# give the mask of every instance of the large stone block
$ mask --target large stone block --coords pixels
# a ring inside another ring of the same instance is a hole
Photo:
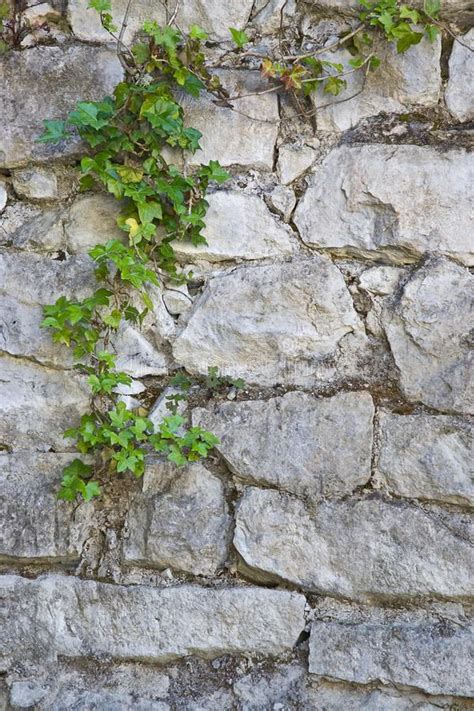
[[[77,198],[66,213],[64,220],[64,227],[68,251],[72,253],[82,253],[87,252],[96,245],[105,243],[109,240],[113,239],[127,242],[127,234],[119,228],[116,222],[120,209],[120,205],[111,194],[88,194]]]
[[[267,579],[283,579],[312,591],[355,599],[386,598],[411,598],[421,595],[434,595],[442,597],[462,597],[470,595],[470,571],[474,562],[474,554],[464,529],[467,522],[460,516],[451,516],[449,529],[437,515],[408,504],[390,503],[375,499],[337,501],[321,503],[312,513],[299,499],[274,491],[249,488],[238,505],[234,544],[248,568]]]
[[[384,316],[385,329],[396,364],[400,372],[401,387],[408,399],[421,402],[436,409],[447,411],[472,412],[474,407],[474,396],[471,341],[469,316],[471,312],[474,280],[469,271],[445,258],[432,258],[411,276],[398,299],[386,308]]]
[[[126,539],[124,545],[124,558],[126,562],[172,569],[197,575],[213,575],[224,564],[227,554],[231,522],[224,496],[224,486],[220,479],[197,463],[182,470],[163,462],[148,462],[143,482],[143,491],[133,498],[126,520]]]
[[[91,504],[83,504],[74,511],[73,505],[57,499],[62,470],[71,462],[75,455],[67,454],[18,452],[10,454],[0,454],[0,517],[2,521],[0,532],[0,558],[53,560],[53,562],[73,562],[78,560],[91,524]]]
[[[200,259],[215,262],[230,260],[252,260],[289,255],[294,249],[290,230],[287,228],[272,215],[260,197],[234,191],[219,191],[208,196],[209,209],[205,219],[207,227],[202,231],[209,245],[195,247],[189,242],[178,241],[172,245],[179,258],[190,260]]]
[[[77,425],[81,416],[89,407],[89,390],[83,377],[69,371],[51,369],[29,362],[3,355],[0,360],[0,443],[6,448],[14,450],[39,450],[46,451],[53,449],[57,452],[71,450],[71,441],[63,438],[62,434],[66,429]]]
[[[197,24],[211,34],[214,39],[230,39],[229,27],[243,28],[248,21],[253,5],[253,0],[241,0],[237,3],[223,3],[218,0],[188,0],[178,4],[178,11],[175,19],[178,26],[186,30],[193,24]],[[109,42],[113,39],[102,27],[97,13],[93,10],[89,10],[81,0],[72,0],[68,4],[68,13],[73,32],[79,38],[83,40],[101,42]],[[154,0],[142,0],[131,7],[126,31],[124,35],[124,42],[129,43],[147,20],[153,20],[160,24],[165,24],[167,19],[164,5]],[[127,0],[112,0],[112,12],[115,24],[120,27],[127,9]],[[169,3],[169,9],[170,17],[174,11],[175,3]]]
[[[354,126],[362,119],[382,113],[404,113],[414,106],[435,106],[438,102],[441,89],[441,71],[440,67],[441,45],[440,36],[432,43],[425,39],[405,53],[398,54],[395,47],[382,39],[374,50],[381,61],[380,68],[367,74],[363,68],[346,76],[347,86],[339,96],[332,97],[321,89],[311,95],[316,115],[318,129],[328,131],[344,131]],[[334,52],[325,53],[321,58],[328,61],[342,63],[345,72],[351,71],[350,61],[353,57],[347,49],[341,49]]]
[[[0,576],[0,598],[2,602],[2,647],[0,654],[4,666],[30,657],[54,661],[59,656],[69,658],[105,658],[163,663],[193,654],[212,658],[223,654],[276,656],[291,651],[305,625],[304,618],[305,597],[297,593],[248,587],[240,587],[213,589],[189,585],[166,588],[113,585],[60,576],[46,576],[31,580],[12,575]]]
[[[216,106],[213,95],[202,94],[199,99],[193,99],[187,95],[182,98],[188,125],[200,130],[203,135],[200,141],[201,148],[193,155],[187,156],[187,161],[192,165],[217,160],[224,166],[234,165],[272,170],[274,159],[274,147],[278,134],[279,122],[278,101],[275,93],[247,96],[268,88],[259,72],[220,70],[217,74],[231,96],[241,95],[246,97],[230,102],[235,109]]]
[[[367,482],[370,476],[373,408],[372,397],[366,393],[342,393],[330,398],[316,398],[300,392],[290,392],[283,396],[266,401],[254,401],[218,404],[212,412],[201,409],[193,411],[193,422],[211,431],[219,437],[220,443],[217,447],[234,474],[240,479],[277,487],[286,491],[315,499],[345,495]],[[335,441],[334,431],[338,433]]]
[[[336,358],[340,348],[354,349],[365,345],[365,334],[340,271],[326,257],[315,255],[312,259],[268,266],[241,268],[211,279],[201,296],[195,303],[187,324],[175,341],[173,349],[175,360],[191,372],[206,374],[209,366],[217,366],[223,373],[266,385],[273,385],[279,382],[298,384],[314,382],[331,368],[329,361]],[[352,357],[352,364],[356,365],[356,358]]]
[[[0,83],[2,91],[0,107],[3,129],[0,139],[0,168],[16,167],[26,165],[30,160],[49,161],[54,157],[78,154],[79,144],[77,140],[55,146],[37,143],[37,138],[43,133],[43,120],[65,118],[79,100],[98,100],[111,93],[122,77],[122,68],[115,53],[106,49],[89,46],[68,46],[64,48],[39,46],[21,52],[13,51],[2,56],[0,64]]]
[[[380,484],[399,496],[413,498],[438,500],[443,502],[474,506],[474,484],[472,468],[472,425],[468,422],[459,418],[423,414],[403,415],[381,412],[379,417],[380,429],[380,449],[377,466],[377,470]]]
[[[366,610],[339,610],[334,605],[329,613],[314,621],[311,632],[309,671],[327,678],[365,684],[380,682],[384,684],[396,684],[419,688],[427,693],[471,697],[474,691],[474,667],[472,653],[473,626],[471,621],[459,605],[438,605],[426,611],[420,610],[403,611],[378,609]]]
[[[65,248],[65,243],[61,212],[57,209],[43,209],[38,206],[23,202],[15,202],[8,205],[0,216],[0,246],[11,247],[19,249],[32,249],[43,250],[51,252]]]
[[[351,147],[343,146],[332,151],[314,175],[306,192],[295,212],[295,222],[303,239],[308,245],[370,256],[373,252],[391,256],[400,261],[414,261],[426,252],[442,252],[470,265],[474,264],[474,254],[470,240],[472,225],[471,205],[474,180],[474,161],[471,154],[455,149],[441,153],[430,147],[407,145],[365,145]]]
[[[467,121],[474,118],[474,89],[472,83],[472,78],[474,71],[474,29],[472,29],[465,35],[460,37],[454,42],[449,62],[449,77],[445,97],[447,107],[453,116],[460,121]]]

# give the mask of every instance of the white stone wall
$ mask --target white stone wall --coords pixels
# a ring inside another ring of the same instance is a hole
[[[143,481],[116,475],[100,500],[76,506],[55,499],[62,468],[75,456],[61,436],[87,408],[88,388],[64,351],[39,327],[43,306],[63,294],[83,298],[94,288],[93,267],[86,251],[94,244],[123,235],[115,225],[116,202],[104,193],[79,195],[74,167],[82,148],[78,143],[53,147],[36,143],[44,119],[64,117],[78,99],[98,99],[120,80],[122,67],[85,0],[70,0],[54,33],[0,58],[0,709],[139,711],[256,710],[393,711],[473,708],[471,510],[474,503],[471,420],[474,404],[472,369],[473,228],[472,62],[469,2],[448,0],[441,9],[463,41],[423,42],[401,57],[382,48],[383,65],[354,100],[325,106],[311,122],[302,120],[286,98],[271,94],[246,98],[232,111],[206,99],[187,101],[188,122],[203,132],[202,149],[190,163],[218,159],[233,178],[209,197],[207,248],[178,244],[179,260],[195,272],[189,290],[154,290],[154,309],[140,331],[127,327],[120,335],[120,366],[134,377],[134,397],[151,408],[177,367],[200,377],[211,366],[247,382],[243,392],[191,401],[189,418],[220,436],[221,445],[210,459],[181,470],[150,457]],[[197,22],[211,33],[214,60],[227,49],[227,27],[247,28],[263,46],[273,43],[284,5],[286,30],[294,40],[325,42],[350,22],[352,2],[293,0],[183,0],[177,20],[184,26]],[[236,72],[227,65],[219,70],[224,84],[243,94],[265,86],[256,66]],[[164,20],[160,2],[136,0],[128,30],[130,38],[144,19]],[[114,14],[119,21],[127,2],[114,0]],[[355,77],[347,91],[360,89]]]

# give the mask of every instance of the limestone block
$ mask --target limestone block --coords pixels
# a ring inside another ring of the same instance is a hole
[[[0,516],[2,523],[0,534],[0,558],[51,560],[55,562],[74,562],[78,560],[92,522],[92,504],[83,504],[74,511],[73,505],[57,499],[58,492],[63,469],[75,458],[75,454],[36,453],[20,451],[10,454],[0,453]]]
[[[219,191],[208,196],[209,209],[205,219],[207,227],[202,231],[209,245],[195,247],[189,242],[180,241],[173,244],[176,253],[179,257],[187,260],[200,259],[216,262],[230,260],[251,260],[288,255],[294,250],[290,230],[274,218],[260,197],[234,191]]]
[[[468,421],[448,416],[420,414],[408,415],[399,415],[388,412],[382,412],[379,419],[380,425],[380,451],[377,468],[380,483],[398,496],[413,498],[437,500],[443,502],[474,506],[474,477],[472,468],[473,452],[472,428]]]
[[[463,36],[459,37],[460,42],[454,41],[449,63],[449,77],[445,97],[447,107],[453,116],[460,121],[467,121],[474,118],[474,90],[472,84],[472,78],[474,71],[474,29],[472,29]]]
[[[441,153],[430,147],[409,145],[365,145],[352,147],[344,146],[332,151],[315,174],[303,198],[296,209],[294,220],[304,242],[311,246],[341,250],[348,254],[355,253],[367,256],[380,253],[402,261],[416,261],[423,253],[439,251],[469,265],[474,264],[474,258],[470,237],[472,226],[472,187],[474,183],[474,160],[470,154],[456,149]]]
[[[470,595],[469,579],[474,559],[471,545],[463,532],[465,524],[461,516],[451,515],[449,528],[435,515],[410,504],[390,503],[377,499],[335,501],[322,503],[311,513],[300,500],[275,491],[248,488],[238,505],[234,544],[249,569],[265,580],[282,579],[315,592],[362,600],[376,597],[409,599],[422,594],[456,598]]]
[[[46,167],[34,166],[36,167],[26,168],[16,170],[12,172],[13,186],[16,194],[27,199],[42,201],[50,201],[63,200],[69,197],[72,193],[74,189],[77,175],[73,169],[59,168],[55,170]]]
[[[194,165],[218,159],[222,166],[238,165],[244,167],[254,167],[266,170],[273,170],[274,147],[278,134],[279,121],[278,102],[275,92],[260,95],[250,96],[231,102],[235,109],[215,106],[213,95],[204,94],[198,99],[192,99],[189,95],[183,96],[183,103],[187,124],[199,130],[203,135],[200,141],[201,148],[193,155],[186,156],[188,164]],[[269,88],[260,72],[250,71],[221,70],[216,73],[231,96],[250,94]]]
[[[15,202],[7,205],[0,217],[0,245],[13,247],[19,249],[30,249],[43,250],[51,252],[66,248],[61,213],[59,209],[44,208],[24,202]]]
[[[347,86],[340,95],[335,97],[323,92],[322,88],[311,95],[315,111],[318,130],[331,131],[344,131],[356,125],[363,119],[381,113],[406,113],[411,106],[435,106],[438,102],[441,89],[441,71],[440,67],[441,47],[441,39],[439,35],[432,44],[426,37],[418,44],[410,48],[406,53],[398,54],[395,47],[382,40],[375,50],[382,63],[375,71],[369,72],[366,78],[364,69],[348,74],[345,78]],[[352,68],[349,62],[353,57],[347,49],[341,49],[323,54],[322,59],[342,64],[345,72],[350,72]],[[345,97],[354,97],[347,101],[341,102]]]
[[[419,610],[399,611],[378,609],[362,611],[359,618],[353,613],[346,619],[337,619],[335,609],[330,619],[316,619],[311,628],[309,671],[325,677],[366,684],[376,681],[386,684],[398,684],[418,688],[431,694],[451,694],[461,697],[471,697],[474,690],[472,682],[474,671],[472,656],[472,623],[459,605],[439,605],[433,610]]]
[[[62,435],[65,430],[78,424],[81,415],[89,409],[89,390],[83,377],[71,372],[46,368],[23,360],[2,355],[0,359],[0,443],[11,450],[36,450],[47,451],[52,448],[57,452],[70,450],[73,446],[70,440],[65,440]]]
[[[0,84],[2,88],[2,101],[0,105],[3,127],[0,143],[0,168],[20,167],[32,160],[47,162],[56,157],[77,154],[80,143],[76,140],[54,146],[35,142],[43,132],[43,119],[63,119],[74,107],[77,101],[102,99],[104,95],[110,93],[122,77],[122,68],[114,51],[90,46],[68,46],[64,47],[39,46],[19,52],[9,52],[3,56],[0,66]]]
[[[249,17],[253,4],[253,0],[241,0],[237,3],[224,3],[219,0],[187,0],[179,5],[176,20],[177,25],[187,31],[192,24],[196,24],[204,29],[215,39],[230,39],[228,27],[243,29]],[[68,5],[69,19],[74,33],[79,39],[98,42],[110,42],[112,37],[102,28],[98,14],[92,10],[88,10],[86,5],[80,0],[72,0]],[[166,24],[166,16],[164,6],[153,0],[141,0],[133,5],[124,37],[124,42],[129,43],[147,20],[153,20],[160,24]],[[112,0],[112,15],[117,26],[121,25],[127,5],[127,0]],[[170,13],[174,13],[174,3],[170,3]]]
[[[191,372],[206,374],[209,366],[217,366],[222,373],[267,385],[283,382],[294,384],[314,382],[318,378],[317,369],[325,359],[336,357],[339,347],[343,345],[351,350],[353,344],[364,343],[365,336],[341,273],[326,256],[314,255],[312,259],[274,265],[242,268],[210,280],[203,293],[196,301],[187,324],[174,342],[173,352],[177,362]],[[353,352],[352,363],[356,361]]]
[[[221,403],[212,411],[198,409],[193,412],[193,422],[213,432],[221,440],[217,448],[234,474],[240,479],[279,488],[315,500],[328,496],[343,496],[367,482],[370,476],[372,437],[372,422],[374,410],[371,396],[366,393],[342,393],[330,398],[316,398],[300,392],[290,392],[283,396],[264,401]]]
[[[296,203],[296,199],[294,191],[289,187],[277,184],[270,194],[267,199],[271,207],[278,212],[285,222],[289,222]]]
[[[124,558],[127,563],[156,566],[162,568],[168,568],[196,575],[214,575],[226,560],[230,525],[231,521],[225,500],[223,482],[197,463],[179,471],[171,465],[158,461],[148,465],[144,476],[143,491],[134,498],[127,516],[126,525],[128,532],[124,545]]]
[[[316,157],[316,151],[312,148],[306,145],[299,147],[289,144],[285,144],[279,147],[278,154],[278,173],[283,184],[288,185],[302,175],[312,164]]]
[[[260,32],[267,34],[278,32],[281,27],[289,27],[294,21],[294,16],[296,12],[296,0],[257,0],[254,4],[252,15],[252,25],[256,27]]]
[[[304,626],[305,596],[292,592],[251,587],[225,587],[216,589],[187,585],[165,588],[103,584],[72,577],[50,575],[31,580],[14,575],[5,575],[0,578],[0,596],[4,618],[2,622],[3,643],[0,654],[4,664],[31,657],[54,661],[59,656],[67,658],[107,658],[162,663],[192,654],[213,658],[223,654],[276,656],[291,650]]]
[[[77,198],[69,209],[65,217],[64,225],[68,251],[72,253],[78,253],[87,252],[97,244],[103,244],[112,239],[116,239],[123,242],[127,241],[127,234],[117,226],[116,219],[119,213],[119,205],[113,196],[108,194],[88,194]]]
[[[0,181],[0,214],[3,212],[7,204],[8,198],[8,196],[5,184],[1,179]]]
[[[436,409],[447,411],[472,412],[474,405],[474,392],[469,330],[470,326],[469,315],[472,308],[473,278],[467,270],[445,258],[439,257],[431,259],[412,275],[405,285],[402,293],[395,302],[387,306],[384,315],[385,329],[396,364],[400,372],[401,387],[408,399],[421,402]]]

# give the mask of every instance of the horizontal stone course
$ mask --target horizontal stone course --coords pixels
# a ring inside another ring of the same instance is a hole
[[[462,697],[472,697],[474,690],[474,666],[472,656],[472,645],[473,629],[472,622],[459,606],[448,605],[429,610],[386,611],[375,608],[360,615],[359,620],[357,611],[351,611],[349,619],[345,619],[342,612],[338,617],[337,608],[332,609],[332,619],[316,619],[311,627],[309,671],[324,677],[362,684],[378,682],[416,687],[430,694],[452,694]]]
[[[367,393],[342,393],[330,398],[316,398],[300,392],[290,392],[283,396],[265,401],[252,401],[220,404],[212,411],[198,409],[193,412],[193,422],[215,433],[221,439],[218,448],[237,479],[272,486],[315,500],[328,496],[340,496],[350,493],[358,486],[365,484],[370,476],[372,437],[372,423],[374,408],[371,396]]]
[[[449,503],[474,506],[474,483],[472,467],[473,445],[473,433],[472,424],[466,420],[449,416],[421,414],[403,415],[381,412],[379,416],[379,433],[380,439],[377,472],[380,485],[399,496],[440,501]]]
[[[2,653],[4,664],[32,657],[53,661],[58,657],[133,660],[161,663],[193,654],[212,658],[224,654],[267,655],[272,656],[290,652],[304,626],[305,597],[296,593],[248,587],[220,588],[214,589],[188,585],[160,589],[143,586],[120,586],[60,576],[45,576],[32,580],[11,575],[0,577],[0,596],[2,600]]]
[[[410,504],[373,499],[324,502],[311,509],[295,498],[275,491],[248,488],[237,506],[234,545],[244,561],[244,569],[262,580],[285,580],[311,591],[360,600],[370,600],[374,598],[397,598],[406,599],[428,596],[463,598],[471,595],[470,572],[474,563],[474,556],[466,521],[462,516],[451,515],[448,526],[436,512],[427,512]]]
[[[474,264],[474,254],[470,237],[472,226],[472,187],[474,183],[474,160],[472,154],[455,148],[442,153],[433,147],[409,145],[364,145],[339,147],[330,152],[309,182],[309,186],[295,212],[295,223],[304,242],[310,246],[341,250],[350,254],[351,250],[370,257],[372,252],[383,253],[400,261],[415,261],[426,252],[442,252],[468,265]]]
[[[19,452],[10,454],[0,453],[0,517],[2,524],[0,531],[0,558],[12,558],[29,561],[51,559],[53,563],[58,561],[71,563],[79,560],[84,542],[93,523],[94,517],[92,504],[83,504],[74,511],[74,506],[57,498],[62,471],[76,455],[32,452]]]

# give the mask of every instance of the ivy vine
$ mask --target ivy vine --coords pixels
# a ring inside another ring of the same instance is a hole
[[[207,244],[202,232],[208,204],[204,196],[210,184],[224,182],[230,177],[217,161],[191,169],[181,169],[165,158],[165,148],[194,153],[199,147],[200,131],[186,126],[179,96],[183,93],[197,98],[204,89],[214,95],[217,104],[230,106],[242,96],[231,96],[207,66],[204,48],[209,36],[199,26],[192,26],[187,34],[170,24],[163,26],[151,21],[145,22],[138,42],[130,49],[122,43],[126,17],[119,34],[112,18],[110,0],[90,0],[89,7],[99,12],[103,27],[115,38],[126,76],[111,95],[98,102],[81,101],[65,120],[44,120],[45,132],[38,140],[44,143],[63,141],[78,133],[89,149],[81,161],[80,189],[88,190],[100,185],[122,203],[117,225],[129,236],[126,244],[117,239],[94,247],[89,253],[96,265],[97,290],[80,302],[63,297],[45,308],[42,326],[51,330],[54,341],[72,348],[76,368],[87,376],[91,394],[91,408],[77,427],[67,430],[64,436],[75,440],[78,451],[89,458],[76,458],[64,471],[59,497],[71,501],[79,494],[85,501],[100,494],[100,474],[127,471],[138,477],[143,474],[146,453],[153,450],[179,466],[204,458],[218,441],[214,435],[197,427],[189,427],[176,410],[189,389],[181,378],[181,394],[170,397],[170,414],[155,428],[145,412],[129,410],[119,398],[118,391],[132,382],[131,376],[117,368],[113,342],[123,320],[140,326],[153,305],[147,286],[166,282],[183,283],[189,278],[177,265],[173,242],[184,239],[195,245]],[[353,55],[349,71],[340,64],[318,58],[331,47],[293,55],[267,56],[244,51],[249,39],[245,31],[229,28],[235,49],[230,52],[236,64],[245,62],[249,56],[260,58],[262,74],[272,83],[266,91],[287,91],[298,102],[322,84],[325,92],[336,95],[345,88],[345,73],[375,70],[380,62],[373,52],[373,33],[379,31],[402,53],[426,36],[432,41],[438,32],[436,21],[439,11],[438,0],[426,0],[424,11],[418,11],[394,0],[361,0],[360,24],[335,44],[349,46]],[[214,386],[225,381],[214,370],[207,378]],[[242,381],[232,381],[236,387],[242,387]]]

